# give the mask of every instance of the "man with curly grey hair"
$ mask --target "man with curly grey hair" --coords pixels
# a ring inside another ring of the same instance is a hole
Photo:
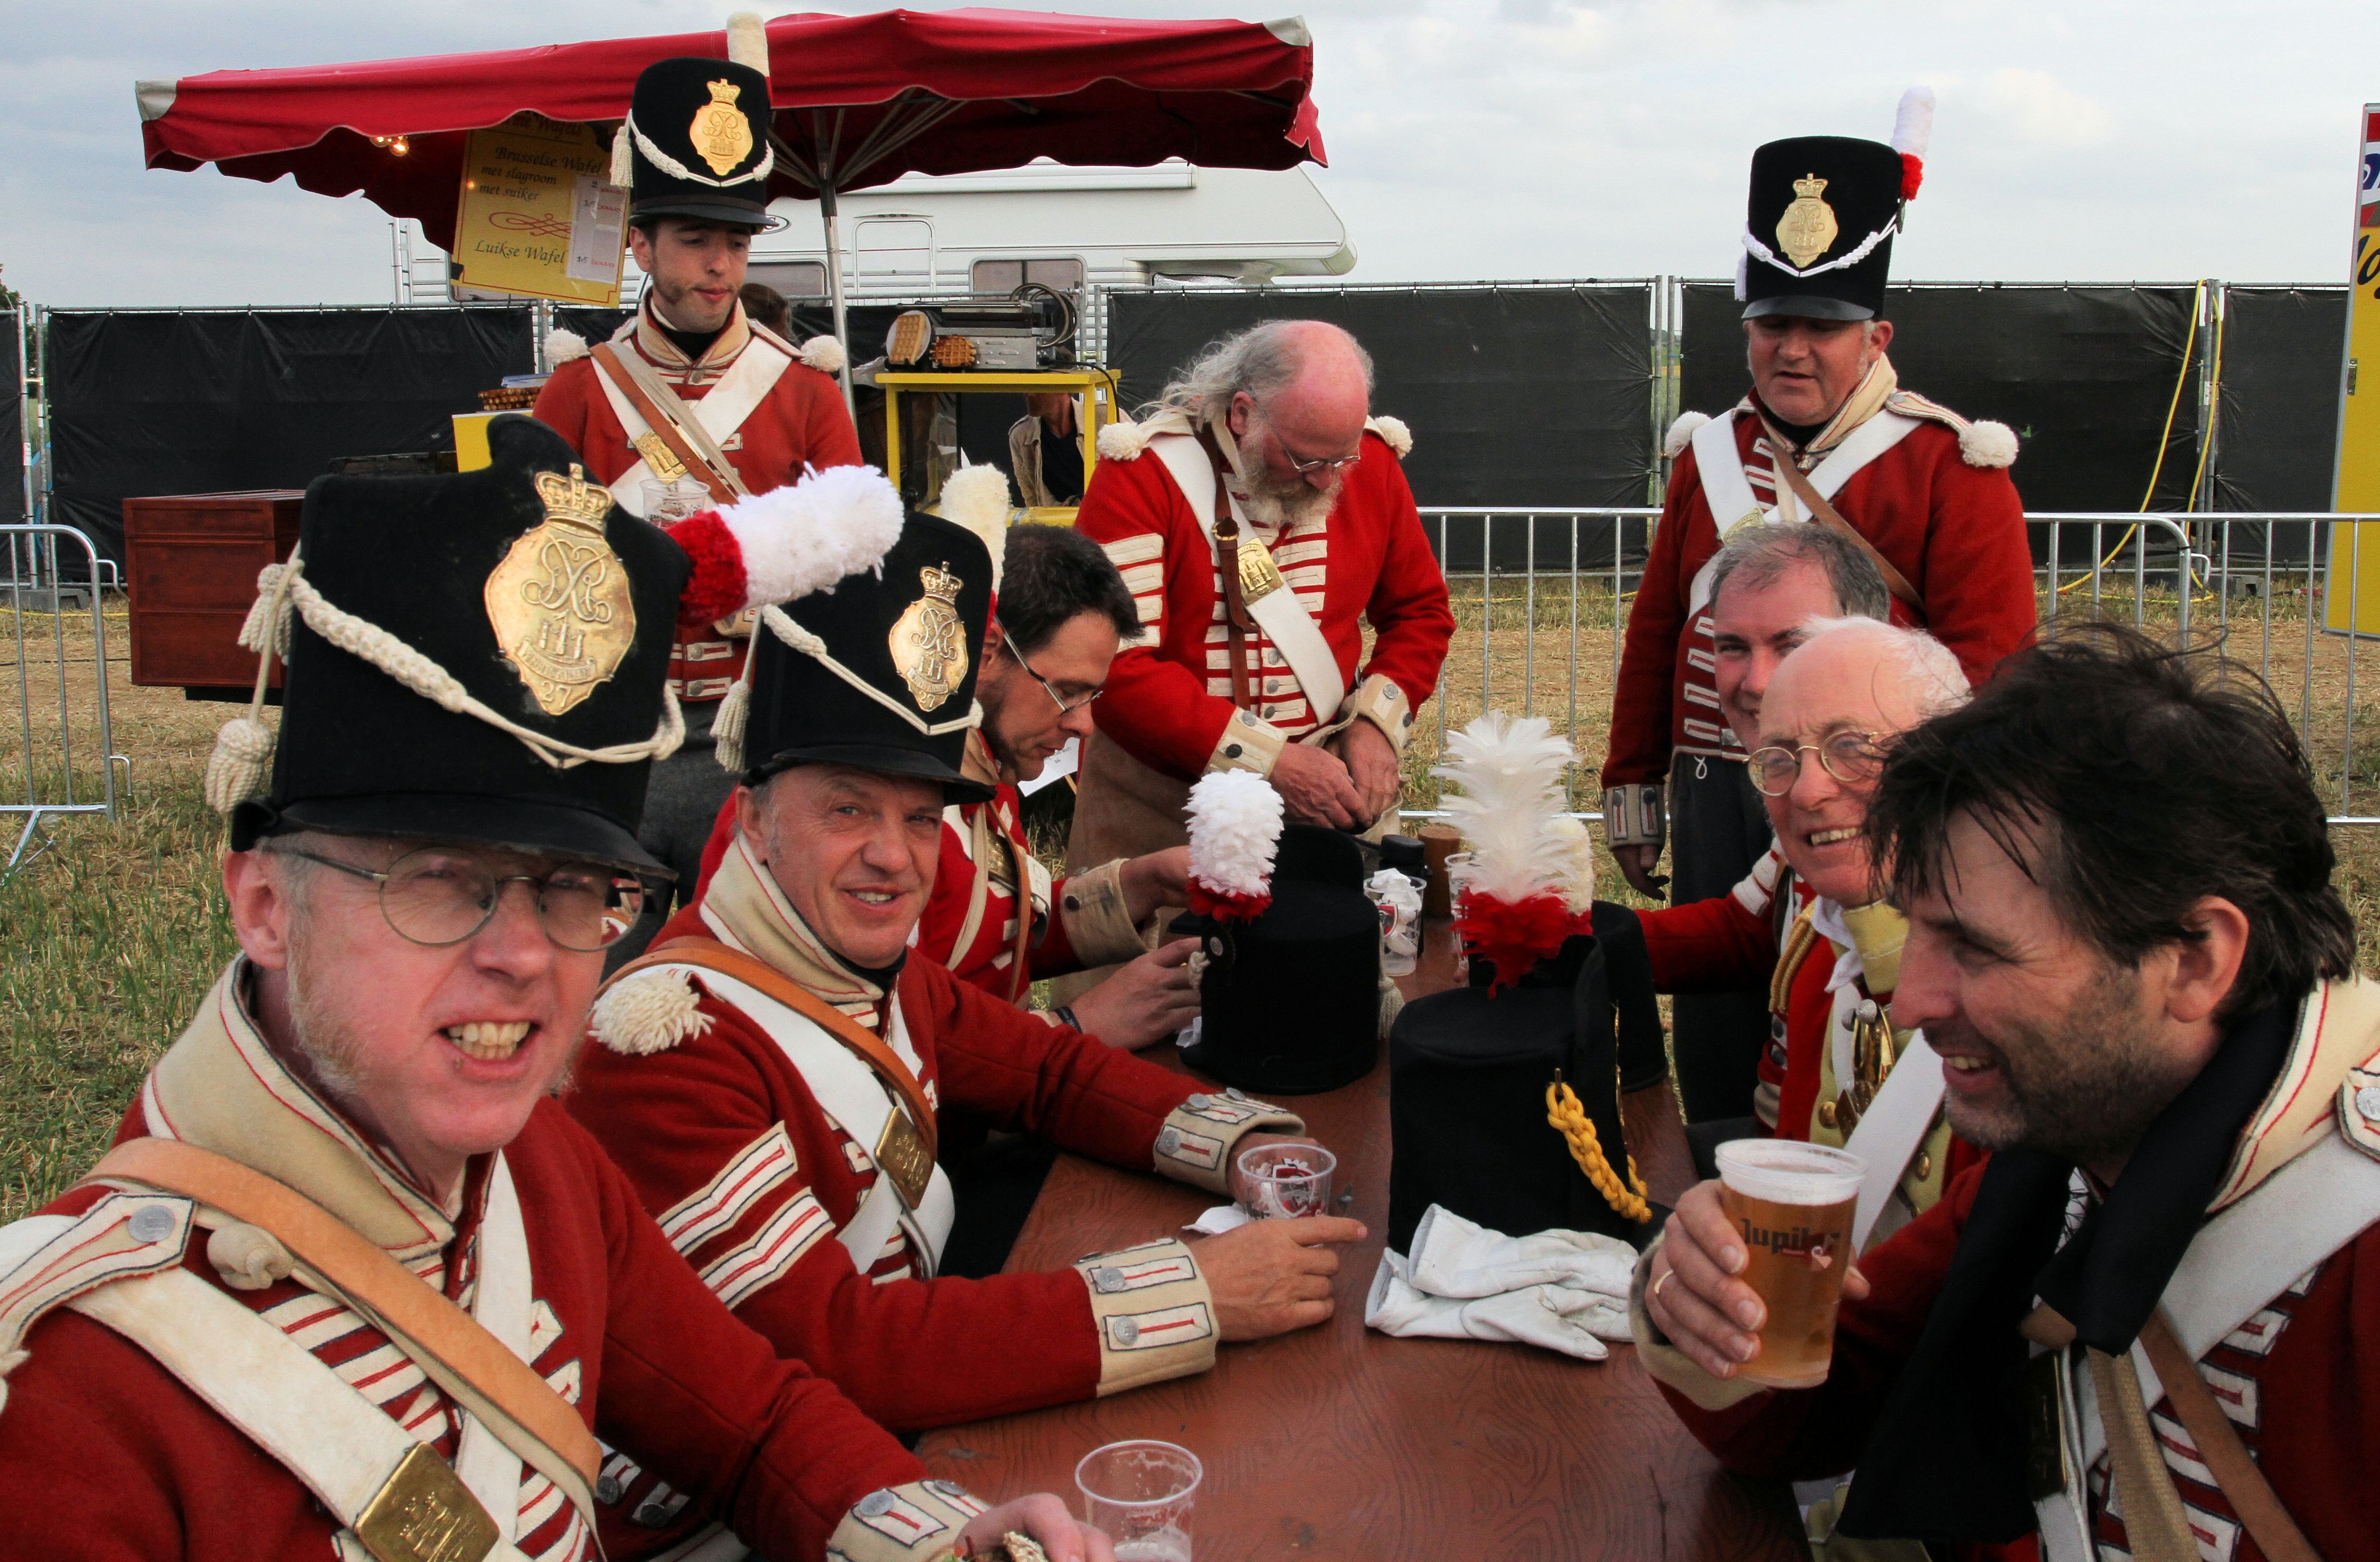
[[[1100,463],[1078,515],[1077,528],[1102,545],[1133,592],[1143,636],[1113,662],[1087,751],[1068,861],[1086,865],[1181,844],[1188,784],[1212,769],[1251,769],[1272,781],[1293,820],[1361,831],[1394,819],[1402,749],[1413,710],[1432,694],[1453,627],[1446,587],[1399,463],[1412,441],[1401,422],[1369,416],[1372,361],[1352,334],[1325,321],[1274,320],[1221,340],[1184,369],[1140,420],[1102,430]]]

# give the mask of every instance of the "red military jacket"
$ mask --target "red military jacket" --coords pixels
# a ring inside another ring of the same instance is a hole
[[[689,1261],[747,1324],[838,1384],[880,1423],[911,1431],[1091,1397],[1206,1367],[1216,1345],[1210,1302],[1188,1250],[1168,1240],[1134,1252],[1146,1269],[1102,1291],[1098,1271],[1125,1261],[1112,1254],[1054,1272],[1007,1274],[989,1279],[929,1278],[934,1260],[907,1222],[860,1264],[839,1240],[880,1175],[869,1150],[835,1120],[759,1016],[722,999],[707,975],[671,967],[632,975],[597,1004],[594,1031],[568,1108],[609,1149]],[[1044,1132],[1066,1149],[1122,1166],[1160,1170],[1221,1193],[1231,1144],[1255,1127],[1298,1128],[1296,1116],[1242,1097],[1202,1094],[1196,1081],[1022,1011],[912,954],[887,1001],[820,993],[887,1040],[896,1003],[925,1096],[943,1120],[961,1109],[1007,1129]],[[740,845],[701,902],[679,913],[654,941],[660,956],[674,937],[720,937],[732,924],[704,911],[743,860]]]
[[[1771,1041],[1761,1060],[1754,1108],[1766,1127],[1781,1137],[1840,1144],[1845,1137],[1831,1113],[1829,1046],[1840,1018],[1831,979],[1840,951],[1809,925],[1814,897],[1774,846],[1730,894],[1674,907],[1637,911],[1657,991],[1674,993],[1737,991],[1766,985],[1771,997]],[[1901,1185],[1919,1209],[1936,1198],[1949,1179],[1983,1158],[1983,1152],[1954,1135],[1943,1134],[1937,1166],[1930,1138],[1925,1158]],[[1856,993],[1888,1008],[1890,993],[1871,993],[1864,974],[1853,978]]]
[[[642,1466],[668,1483],[687,1515],[724,1520],[765,1555],[817,1556],[827,1544],[906,1557],[908,1547],[872,1549],[849,1509],[888,1485],[914,1494],[922,1468],[826,1382],[738,1323],[689,1270],[640,1205],[627,1180],[555,1103],[544,1102],[503,1155],[521,1206],[533,1280],[532,1364],[605,1444],[608,1476]],[[140,1347],[43,1290],[35,1260],[0,1278],[0,1349],[15,1352],[0,1415],[0,1500],[7,1503],[8,1554],[56,1562],[157,1562],[175,1557],[325,1562],[338,1525],[304,1484]],[[313,1143],[292,1165],[338,1154],[361,1160],[385,1207],[419,1234],[391,1254],[447,1298],[468,1307],[476,1282],[491,1157],[472,1161],[453,1217],[424,1196],[258,1043],[237,998],[242,966],[236,963],[192,1029],[212,1051],[193,1102],[241,1092],[240,1133],[288,1132]],[[179,1265],[282,1329],[441,1456],[453,1458],[459,1431],[455,1403],[380,1331],[340,1302],[284,1278],[254,1290],[230,1289],[210,1260],[207,1233],[191,1224]],[[525,1465],[516,1545],[539,1562],[576,1562],[597,1556],[588,1527],[552,1484]],[[160,1087],[161,1064],[117,1135],[194,1137]],[[108,1199],[111,1189],[87,1185],[54,1201],[43,1214],[79,1217]],[[300,1186],[335,1209],[339,1194]],[[188,1037],[168,1058],[188,1067]]]
[[[1999,660],[2025,643],[2037,622],[2032,565],[2021,500],[2005,466],[1971,464],[2000,454],[1964,454],[1964,420],[1918,398],[1897,394],[1888,406],[1909,415],[1951,421],[1926,421],[1853,474],[1831,503],[1910,582],[1927,608],[1923,627],[1955,652],[1972,682],[1980,683]],[[1707,611],[1689,612],[1694,581],[1721,545],[1690,445],[1678,450],[1640,588],[1629,614],[1601,786],[1607,788],[1664,781],[1675,751],[1742,758],[1742,749],[1718,705],[1714,648]],[[1756,503],[1775,504],[1773,457],[1756,418],[1733,414],[1736,442]],[[1907,608],[1895,599],[1893,622],[1911,623]]]
[[[1214,548],[1160,458],[1140,452],[1100,461],[1077,516],[1076,528],[1102,545],[1134,595],[1144,628],[1144,641],[1118,655],[1095,713],[1099,729],[1144,765],[1185,781],[1223,767],[1267,771],[1283,742],[1351,713],[1374,719],[1400,747],[1411,712],[1433,693],[1454,626],[1445,582],[1393,448],[1377,430],[1363,437],[1361,456],[1323,527],[1289,528],[1268,543],[1277,567],[1334,654],[1347,694],[1338,710],[1315,711],[1278,649],[1259,632],[1250,637],[1262,669],[1252,682],[1253,708],[1235,722]],[[1376,633],[1369,661],[1362,660],[1366,624]]]
[[[754,366],[783,363],[763,396],[735,430],[718,442],[747,489],[755,494],[791,484],[809,469],[862,463],[856,431],[836,381],[808,360],[820,356],[749,323],[739,303],[726,328],[698,362],[691,362],[653,323],[644,307],[610,339],[614,351],[639,356],[689,405],[704,401],[751,354]],[[596,363],[582,352],[559,362],[535,404],[534,415],[564,436],[595,479],[610,487],[642,462],[604,390]],[[674,654],[673,688],[683,701],[702,702],[722,698],[737,673],[742,645],[716,633],[682,636]],[[641,497],[632,492],[620,501],[633,512],[641,513]]]

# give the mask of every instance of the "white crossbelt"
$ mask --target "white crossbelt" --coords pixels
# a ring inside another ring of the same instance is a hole
[[[1284,585],[1246,606],[1250,616],[1276,646],[1301,685],[1318,724],[1327,724],[1336,716],[1346,692],[1337,658],[1292,588]],[[1198,520],[1212,552],[1216,548],[1213,514],[1217,475],[1205,449],[1193,434],[1160,434],[1149,440],[1148,449],[1160,457]],[[1225,492],[1242,529],[1241,547],[1263,547],[1239,502],[1227,489]]]
[[[760,405],[792,362],[791,357],[757,333],[720,381],[698,401],[683,404],[714,442],[724,443]],[[595,379],[632,444],[638,435],[650,432],[650,427],[608,374],[590,363]],[[618,504],[641,517],[644,504],[641,483],[656,476],[641,456],[608,488]],[[635,348],[631,343],[617,340],[615,347],[625,362]]]
[[[1707,421],[1695,431],[1692,441],[1697,475],[1718,537],[1723,541],[1737,526],[1749,522],[1768,525],[1779,522],[1779,510],[1759,505],[1753,494],[1734,434],[1734,419],[1748,415],[1740,408]],[[1899,443],[1923,421],[1881,409],[1844,439],[1807,475],[1811,487],[1829,502],[1863,468]],[[1708,600],[1713,561],[1706,562],[1692,582],[1688,615],[1699,612]],[[1778,451],[1771,456],[1776,463],[1791,460],[1791,452]]]

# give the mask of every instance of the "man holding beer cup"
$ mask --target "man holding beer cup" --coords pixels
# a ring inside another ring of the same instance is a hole
[[[1923,1029],[1944,1066],[1950,1125],[1993,1156],[1957,1176],[1938,1204],[1853,1265],[1837,1242],[1852,1167],[1785,1164],[1777,1153],[1828,1158],[1817,1146],[1752,1143],[1770,1154],[1689,1191],[1638,1270],[1633,1313],[1645,1362],[1689,1427],[1733,1470],[1803,1480],[1858,1468],[1834,1530],[1844,1537],[1922,1539],[1939,1556],[2338,1558],[2374,1551],[2359,1503],[2380,1436],[2380,988],[2353,976],[2353,922],[2329,881],[2335,861],[2305,757],[2269,690],[2209,652],[2174,652],[2122,627],[2091,624],[2011,658],[1967,707],[1933,718],[1893,746],[1865,825],[1892,900],[1910,916],[1893,1019]],[[1815,1342],[1811,1387],[1766,1388]]]

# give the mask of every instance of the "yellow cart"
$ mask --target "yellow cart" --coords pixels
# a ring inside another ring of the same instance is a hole
[[[1102,368],[1082,367],[1042,370],[884,371],[876,376],[874,383],[884,394],[886,426],[886,468],[897,475],[902,463],[899,399],[904,393],[928,394],[956,393],[1044,394],[1057,392],[1072,394],[1076,402],[1076,428],[1082,449],[1085,484],[1088,483],[1098,461],[1096,443],[1099,429],[1119,418],[1120,382],[1114,370]],[[1026,522],[1073,526],[1076,506],[1026,508],[1023,516]]]

